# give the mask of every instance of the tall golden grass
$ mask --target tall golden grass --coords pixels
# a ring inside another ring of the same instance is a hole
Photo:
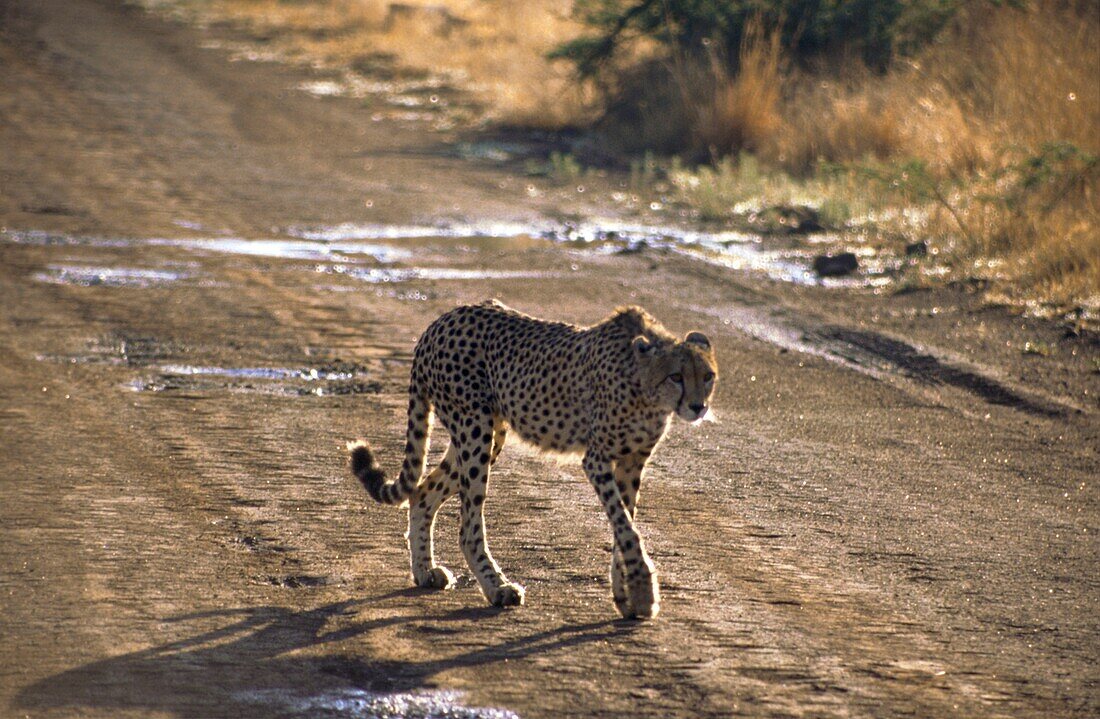
[[[903,124],[901,151],[926,160],[937,178],[962,178],[965,183],[953,201],[960,219],[948,218],[942,211],[930,229],[942,237],[960,238],[959,261],[980,262],[984,257],[1005,262],[999,270],[1024,297],[1038,297],[1063,306],[1083,302],[1100,307],[1100,165],[1080,161],[1058,164],[1052,175],[1027,188],[1009,186],[1016,168],[1044,160],[1044,149],[1055,143],[1067,143],[1092,158],[1100,157],[1100,19],[1084,5],[1084,13],[1069,5],[1046,3],[1021,10],[1005,7],[979,17],[962,15],[941,43],[904,72],[912,87],[923,91],[915,98],[922,112],[911,123]],[[1011,203],[989,203],[983,197],[1009,197]],[[1036,166],[1029,179],[1036,180],[1046,168]]]
[[[739,71],[732,77],[720,63],[711,58],[709,70],[712,82],[700,81],[697,71],[693,76],[681,65],[678,74],[684,78],[686,99],[694,108],[696,142],[715,158],[741,151],[757,152],[780,130],[782,122],[779,111],[783,82],[782,49],[778,32],[769,33],[760,21],[747,23],[745,36],[739,51]]]
[[[940,244],[961,272],[997,277],[1006,295],[1067,306],[1084,303],[1100,308],[1100,113],[1100,20],[1087,3],[1047,2],[1024,7],[975,5],[964,8],[932,47],[881,76],[855,64],[845,71],[813,72],[785,69],[775,37],[758,27],[745,37],[738,76],[717,75],[717,91],[688,93],[698,107],[686,116],[695,118],[694,135],[730,154],[746,150],[794,176],[812,174],[826,164],[918,161],[929,215],[916,230]],[[886,187],[871,185],[865,191],[880,194],[879,204],[899,199]]]
[[[788,96],[784,116],[790,121],[783,136],[775,137],[778,147],[788,146],[787,166],[823,159],[834,161],[856,160],[865,155],[890,156],[905,155],[924,158],[943,170],[968,170],[995,162],[995,156],[1008,145],[1035,149],[1049,142],[1068,142],[1095,153],[1100,150],[1100,17],[1086,17],[1070,7],[1050,7],[965,7],[935,44],[914,60],[902,63],[884,77],[871,76],[856,67],[851,76],[819,84],[817,91]],[[863,143],[848,128],[864,127]],[[812,110],[808,113],[798,111],[795,105]]]
[[[391,55],[405,70],[440,73],[452,78],[484,105],[484,114],[479,118],[547,129],[558,129],[590,118],[591,97],[574,81],[570,68],[545,60],[546,53],[581,30],[571,16],[572,0],[489,0],[442,0],[398,2],[379,0],[176,0],[175,6],[205,21],[228,21],[247,28],[287,57],[346,67],[370,67],[380,55]]]

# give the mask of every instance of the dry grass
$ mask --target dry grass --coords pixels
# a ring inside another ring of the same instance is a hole
[[[912,86],[924,92],[917,100],[922,112],[903,128],[905,152],[925,160],[934,178],[956,189],[947,199],[959,217],[941,211],[929,230],[945,242],[956,241],[955,251],[960,263],[993,261],[1008,296],[1023,299],[1039,298],[1060,306],[1083,303],[1100,308],[1100,167],[1094,161],[1100,150],[1100,18],[1053,5],[1021,11],[1003,8],[976,18],[961,16],[947,37],[920,62],[904,71]],[[1066,143],[1079,153],[1074,157],[1059,159],[1054,143]]]
[[[859,90],[838,88],[835,82],[803,78],[788,78],[789,97],[784,103],[782,126],[768,137],[762,151],[771,162],[798,174],[810,172],[821,162],[846,162],[868,158],[885,159],[903,154],[905,148],[902,123],[909,104],[897,105],[894,94],[875,83],[869,83]]]
[[[923,191],[899,195],[911,202],[926,203],[927,219],[901,230],[935,241],[960,273],[994,277],[1002,297],[1031,302],[1038,298],[1054,306],[1087,305],[1100,310],[1100,145],[1100,20],[1087,4],[1047,2],[1023,9],[977,5],[962,11],[938,42],[919,57],[880,76],[855,67],[845,78],[788,72],[780,80],[783,95],[775,111],[771,98],[743,95],[741,115],[726,109],[728,97],[715,96],[716,115],[734,128],[729,134],[779,168],[798,175],[812,173],[824,163],[899,163],[916,159]],[[739,81],[748,88],[774,80],[774,64],[746,63]],[[863,192],[878,197],[847,198],[852,204],[873,205],[900,199],[887,188],[872,183]],[[753,123],[742,118],[773,111],[782,119],[777,123]],[[739,129],[745,125],[757,128],[751,136]]]
[[[976,4],[961,11],[936,44],[882,76],[855,65],[839,76],[835,69],[816,73],[785,68],[776,36],[757,26],[745,37],[739,74],[731,78],[716,68],[690,68],[683,62],[671,63],[688,112],[664,112],[683,124],[674,133],[693,138],[714,157],[740,157],[737,163],[713,160],[713,167],[672,173],[682,197],[707,218],[728,217],[737,205],[798,191],[816,195],[830,216],[874,214],[883,230],[931,242],[956,276],[993,279],[996,298],[1063,309],[1083,305],[1100,314],[1100,73],[1100,20],[1086,3],[1050,2],[1023,9]]]
[[[689,154],[692,159],[718,163],[722,158],[761,150],[783,125],[780,111],[781,91],[784,85],[783,55],[779,34],[767,31],[760,22],[751,22],[747,28],[745,41],[739,49],[740,72],[732,75],[718,59],[716,53],[703,59],[678,53],[666,58],[657,44],[640,42],[631,45],[629,56],[619,58],[604,91],[609,101],[599,128],[601,137],[613,150],[629,153],[652,151],[663,154]]]
[[[813,77],[790,75],[785,78],[782,126],[770,139],[768,154],[790,170],[801,171],[820,161],[843,162],[873,157],[920,157],[942,172],[966,172],[996,164],[1005,147],[1038,148],[1050,142],[1068,142],[1094,153],[1100,152],[1100,43],[1100,18],[1088,19],[1069,7],[992,8],[981,5],[962,11],[938,42],[915,60],[902,64],[883,77],[854,66],[845,77]]]
[[[680,71],[684,79],[686,100],[694,110],[696,143],[717,158],[744,151],[757,152],[776,134],[782,123],[779,112],[780,92],[783,84],[782,51],[779,32],[767,32],[760,21],[750,21],[746,27],[745,38],[739,52],[739,72],[731,78],[718,62],[711,62],[712,83],[700,79],[698,72]]]
[[[1033,147],[1049,141],[1065,141],[1100,152],[1100,74],[1100,17],[1086,9],[1057,8],[1062,3],[1045,3],[1021,12],[1006,8],[973,17],[963,15],[947,38],[915,73],[942,87],[947,95],[959,98],[972,123],[980,124],[985,134],[1010,138],[1012,142]]]
[[[175,6],[199,21],[227,21],[245,27],[268,43],[273,50],[289,58],[336,67],[370,67],[380,55],[391,55],[403,69],[441,75],[473,94],[486,110],[481,118],[554,130],[590,119],[591,95],[575,82],[568,67],[546,61],[545,54],[580,31],[571,17],[571,0],[487,0],[433,0],[429,2],[390,2],[386,0],[317,0],[311,3],[292,0],[176,0]]]

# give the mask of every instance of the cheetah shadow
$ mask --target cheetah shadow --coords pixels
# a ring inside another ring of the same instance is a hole
[[[18,692],[10,708],[22,712],[70,713],[96,709],[111,712],[156,713],[188,718],[264,716],[269,717],[360,715],[362,707],[355,711],[354,698],[436,689],[433,677],[450,669],[495,664],[594,642],[606,641],[632,632],[634,625],[618,621],[565,625],[524,635],[435,660],[402,662],[370,659],[371,634],[387,627],[405,626],[422,635],[425,644],[444,634],[468,634],[467,624],[499,615],[501,609],[467,608],[434,615],[398,616],[362,621],[353,618],[364,603],[419,593],[402,591],[371,599],[338,602],[303,611],[276,606],[230,609],[180,615],[163,619],[162,624],[198,623],[207,628],[188,637],[86,664],[42,679]],[[310,697],[345,697],[343,707],[323,707],[310,703]],[[479,717],[478,713],[457,705],[440,708],[448,716]],[[335,644],[360,637],[353,656]]]

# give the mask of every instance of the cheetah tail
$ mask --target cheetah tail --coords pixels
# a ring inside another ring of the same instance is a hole
[[[350,469],[352,473],[363,485],[373,500],[381,503],[395,505],[404,501],[412,494],[424,474],[431,420],[431,410],[422,406],[425,400],[414,396],[410,403],[405,457],[400,475],[396,481],[386,481],[385,473],[379,465],[366,441],[360,440],[348,444]]]
[[[385,473],[379,466],[367,443],[363,440],[348,443],[350,466],[352,473],[363,485],[374,501],[383,502],[382,491],[385,485]]]

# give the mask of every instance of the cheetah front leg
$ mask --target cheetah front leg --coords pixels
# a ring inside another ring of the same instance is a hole
[[[628,618],[651,618],[657,616],[659,609],[659,591],[655,567],[645,550],[640,536],[635,529],[632,517],[626,506],[615,480],[611,461],[603,454],[590,449],[584,457],[583,466],[587,476],[597,492],[613,529],[616,550],[621,553],[626,588],[625,601],[621,606],[629,612],[623,615]]]
[[[649,456],[649,451],[631,454],[614,461],[614,478],[625,508],[631,519],[635,517],[638,493],[640,489],[642,473]],[[616,543],[613,548],[609,574],[611,583],[613,599],[618,610],[623,617],[632,617],[636,613],[630,600],[626,588],[626,572],[623,562],[623,556]]]
[[[503,441],[499,420],[495,421],[491,413],[486,411],[451,423],[448,427],[460,462],[459,487],[462,500],[461,547],[468,564],[490,604],[501,607],[524,604],[524,588],[505,577],[489,551],[485,534],[483,508],[491,465],[494,435],[499,433],[501,445]]]

